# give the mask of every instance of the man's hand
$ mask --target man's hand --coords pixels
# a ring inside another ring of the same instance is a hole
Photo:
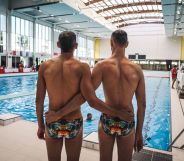
[[[54,122],[58,120],[57,113],[58,112],[52,111],[48,111],[50,112],[46,112],[45,115],[46,121],[48,124]],[[60,118],[61,118],[61,117],[60,116]]]
[[[135,152],[139,152],[142,148],[143,150],[143,140],[142,133],[137,133],[136,131],[135,138],[134,148]]]
[[[121,119],[127,121],[133,121],[134,119],[134,113],[132,112],[130,112],[124,109],[120,109],[122,110],[117,111],[117,116]]]
[[[38,138],[41,139],[45,140],[45,127],[41,127],[41,129],[39,126],[37,133]]]

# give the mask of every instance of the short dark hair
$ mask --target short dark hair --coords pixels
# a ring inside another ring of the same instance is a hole
[[[73,46],[76,42],[76,34],[73,32],[69,31],[65,31],[61,33],[60,32],[59,38],[59,42],[61,46],[61,51],[64,52],[70,52],[73,48]]]
[[[89,113],[88,112],[87,117],[91,115],[93,114]]]
[[[125,44],[125,42],[126,44],[128,40],[127,35],[127,33],[123,30],[117,30],[113,32],[111,36],[111,37],[117,44],[121,46]]]

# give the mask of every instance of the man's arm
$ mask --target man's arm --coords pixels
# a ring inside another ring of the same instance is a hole
[[[39,126],[38,134],[39,132],[38,137],[42,139],[44,138],[43,133],[45,127],[44,122],[43,116],[44,106],[44,102],[46,91],[46,85],[43,73],[44,73],[44,67],[43,69],[44,64],[43,63],[40,67],[38,74],[37,86],[36,99],[36,111],[38,122],[38,128]],[[40,128],[42,132],[40,134]]]
[[[146,103],[145,89],[145,85],[144,76],[142,71],[140,71],[140,80],[139,80],[137,88],[135,93],[137,101],[138,110],[137,111],[137,120],[136,131],[135,146],[134,145],[135,151],[140,151],[143,147],[143,143],[142,132],[144,120],[145,115]]]
[[[89,66],[86,64],[84,64],[83,67],[83,73],[81,81],[81,85],[80,86],[81,92],[83,96],[91,107],[95,108],[97,110],[112,116],[118,117],[118,116],[122,117],[122,112],[116,110],[110,107],[102,101],[96,97],[95,91],[92,83],[91,74]]]

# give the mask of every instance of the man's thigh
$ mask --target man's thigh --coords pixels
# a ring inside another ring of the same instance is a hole
[[[115,138],[115,136],[111,136],[105,133],[102,127],[102,125],[100,121],[99,123],[99,127],[98,131],[99,139],[100,157],[100,161],[112,161],[113,150]]]
[[[47,148],[48,160],[51,161],[60,161],[61,159],[61,154],[63,143],[63,138],[59,139],[54,139],[49,137],[46,129],[46,134],[45,139]]]
[[[65,139],[65,146],[67,157],[67,161],[79,161],[82,144],[83,134],[83,127],[81,127],[79,132],[75,138],[69,139]]]
[[[117,139],[118,155],[118,161],[132,161],[132,156],[133,150],[135,139],[135,129],[131,129],[133,130],[126,136],[118,136]]]

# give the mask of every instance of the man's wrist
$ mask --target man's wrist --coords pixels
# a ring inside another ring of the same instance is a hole
[[[142,129],[136,129],[136,134],[142,135]]]
[[[45,124],[41,123],[42,124],[38,124],[38,127],[43,129],[44,127],[45,129]]]

